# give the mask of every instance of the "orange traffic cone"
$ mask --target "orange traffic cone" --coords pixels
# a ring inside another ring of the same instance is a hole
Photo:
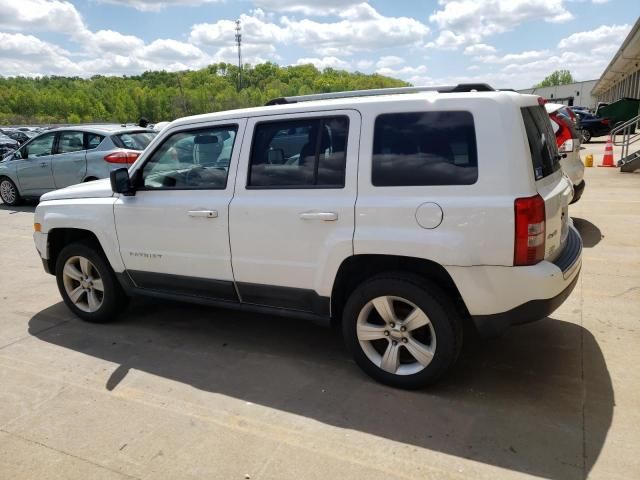
[[[617,167],[614,163],[613,154],[613,148],[611,136],[609,137],[606,144],[602,163],[599,167]]]

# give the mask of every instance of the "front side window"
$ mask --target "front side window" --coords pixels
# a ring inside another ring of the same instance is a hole
[[[302,119],[260,123],[255,127],[251,155],[248,188],[343,188],[345,182],[346,148],[348,132],[348,117],[341,116],[310,119]]]
[[[55,133],[49,133],[51,134],[46,134],[34,139],[34,140],[19,150],[21,153],[21,158],[29,158],[47,156],[52,154],[52,149],[54,141]]]
[[[143,188],[148,189],[222,189],[226,188],[228,172],[237,130],[237,125],[179,132],[172,135],[154,152],[148,162],[143,166],[141,180]]]
[[[375,123],[372,165],[372,182],[374,186],[424,186],[447,185],[470,185],[477,181],[478,175],[476,139],[473,117],[470,112],[460,111],[444,111],[442,112],[426,112],[385,114],[378,116]]]
[[[81,132],[60,132],[59,135],[58,142],[57,153],[61,154],[66,153],[70,153],[84,150],[84,139],[83,141],[84,134]]]

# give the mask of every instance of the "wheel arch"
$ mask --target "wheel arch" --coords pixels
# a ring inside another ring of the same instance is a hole
[[[93,247],[97,247],[102,255],[106,257],[104,249],[95,233],[85,229],[71,228],[62,227],[60,228],[54,228],[49,231],[47,237],[47,245],[48,255],[47,262],[50,273],[55,274],[55,269],[58,256],[64,247],[72,243],[78,242],[87,244]]]
[[[470,318],[469,313],[460,292],[452,278],[445,268],[436,262],[421,258],[391,255],[369,254],[363,254],[347,257],[341,264],[336,275],[332,289],[331,298],[331,320],[334,327],[341,323],[342,310],[349,296],[357,286],[367,279],[385,272],[402,272],[415,274],[433,282],[446,293],[450,296],[462,318],[466,319]]]

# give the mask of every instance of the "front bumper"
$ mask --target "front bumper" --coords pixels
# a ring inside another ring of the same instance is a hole
[[[576,203],[581,197],[584,191],[586,185],[584,180],[578,184],[573,186],[574,190],[574,194],[570,204],[572,204]]]
[[[36,249],[40,258],[41,258],[45,272],[47,273],[51,273],[48,260],[49,256],[48,247],[48,234],[40,232],[34,232],[33,237]]]

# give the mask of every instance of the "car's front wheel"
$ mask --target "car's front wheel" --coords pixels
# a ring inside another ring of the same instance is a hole
[[[113,320],[126,305],[127,299],[111,268],[104,257],[93,247],[85,243],[73,243],[63,248],[57,259],[56,266],[56,275],[58,287],[65,303],[78,317],[89,322],[102,323]]]
[[[382,275],[372,278],[356,288],[348,300],[343,313],[343,333],[345,341],[357,364],[374,379],[391,386],[411,389],[423,387],[437,380],[451,368],[458,356],[462,340],[461,319],[447,295],[434,285],[418,276],[398,273]]]
[[[5,177],[0,180],[0,199],[2,199],[3,203],[10,206],[14,206],[20,204],[22,199],[16,186],[13,181]]]

